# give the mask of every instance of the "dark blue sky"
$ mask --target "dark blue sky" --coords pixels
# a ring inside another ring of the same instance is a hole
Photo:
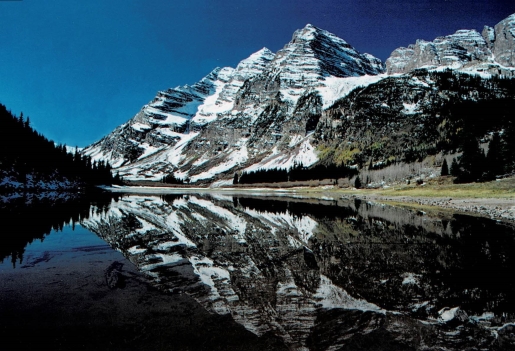
[[[478,0],[400,1],[356,0],[61,0],[0,1],[0,102],[17,114],[22,111],[31,118],[32,125],[46,136],[58,142],[81,146],[94,142],[130,118],[160,90],[196,82],[217,66],[234,66],[241,60],[265,46],[275,52],[289,41],[294,31],[310,23],[338,35],[362,52],[367,52],[385,60],[395,48],[413,43],[417,39],[431,40],[438,36],[450,34],[459,29],[482,29],[483,25],[494,25],[515,11],[515,1]]]

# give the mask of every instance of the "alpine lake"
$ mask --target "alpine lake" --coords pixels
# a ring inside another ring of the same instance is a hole
[[[515,226],[509,223],[447,211],[426,213],[418,210],[364,201],[356,197],[315,199],[273,192],[171,192],[143,194],[111,193],[73,199],[53,194],[17,198],[3,204],[0,213],[3,241],[0,247],[0,350],[52,349],[57,350],[515,350]]]

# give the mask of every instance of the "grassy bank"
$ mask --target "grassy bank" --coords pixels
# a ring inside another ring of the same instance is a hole
[[[152,182],[133,182],[125,185],[132,186],[142,186],[150,188],[158,187],[162,188],[164,187],[178,190],[192,188],[196,189],[206,187],[205,191],[244,191],[249,190],[256,191],[279,190],[311,196],[320,196],[321,194],[340,195],[367,195],[419,197],[481,198],[515,199],[515,178],[508,178],[497,181],[478,183],[454,184],[451,177],[439,177],[434,179],[429,180],[423,185],[409,184],[411,185],[393,185],[387,188],[369,189],[358,189],[345,187],[333,186],[334,181],[320,181],[315,184],[312,182],[307,182],[260,184],[241,185],[210,189],[205,185],[174,185]]]
[[[384,196],[399,196],[422,197],[440,197],[463,198],[501,198],[506,199],[511,198],[515,198],[515,178],[509,178],[496,181],[480,183],[453,184],[451,180],[441,178],[428,181],[425,185],[404,185],[394,186],[384,189],[346,190],[349,192],[358,193],[371,193]]]

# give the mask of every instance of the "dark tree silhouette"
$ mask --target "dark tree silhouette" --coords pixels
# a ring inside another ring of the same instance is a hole
[[[65,145],[57,145],[52,141],[46,138],[31,127],[29,117],[25,121],[22,112],[18,118],[7,110],[5,106],[0,104],[0,161],[0,170],[27,185],[29,177],[33,182],[62,181],[66,180],[87,185],[112,184],[111,166],[105,161],[93,162],[90,157],[81,155],[77,150],[74,154],[68,153]]]
[[[449,175],[449,170],[447,162],[445,158],[444,158],[441,169],[441,176],[445,176]]]
[[[163,177],[161,181],[162,183],[171,184],[184,184],[184,181],[175,177],[175,176],[173,173]]]
[[[504,173],[511,173],[515,171],[515,119],[511,119],[507,120],[501,140],[501,152],[504,165]]]
[[[486,180],[493,180],[496,176],[504,173],[504,161],[502,156],[501,143],[501,139],[499,133],[495,132],[492,136],[489,146],[485,161],[486,172],[485,177]]]
[[[453,158],[453,160],[451,164],[450,170],[450,174],[455,177],[458,177],[460,174],[460,169],[457,161],[456,158]]]
[[[360,189],[362,186],[361,181],[359,176],[357,176],[354,183],[354,187],[357,189]]]
[[[483,177],[483,173],[486,171],[485,166],[485,158],[483,150],[480,147],[478,142],[476,138],[472,136],[469,136],[465,139],[462,150],[463,152],[460,157],[459,162],[460,173],[456,181],[459,182],[466,182],[481,181]]]

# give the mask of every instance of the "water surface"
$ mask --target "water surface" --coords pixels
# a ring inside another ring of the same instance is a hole
[[[79,291],[93,291],[88,298],[79,295],[69,298],[82,301],[76,311],[68,305],[62,313],[80,314],[92,310],[107,316],[98,323],[98,328],[110,331],[99,340],[111,340],[112,349],[127,349],[135,345],[127,342],[128,335],[135,335],[151,349],[197,350],[228,349],[352,350],[481,349],[509,349],[514,346],[515,288],[511,275],[515,267],[515,235],[511,225],[484,218],[449,213],[429,216],[421,212],[365,202],[355,199],[321,200],[267,196],[191,194],[128,195],[91,204],[76,222],[80,224],[73,233],[69,227],[27,247],[20,263],[18,250],[0,266],[0,274],[18,282],[31,271],[38,273],[34,281],[41,281],[45,271],[64,269],[60,274],[69,274],[72,267],[81,273]],[[16,284],[12,286],[2,285],[2,310],[15,305],[4,302],[32,286]],[[95,288],[103,291],[103,297],[118,307],[106,313],[108,303],[97,303]],[[58,302],[44,296],[37,303],[53,306]],[[24,309],[25,313],[38,315],[37,306]],[[95,273],[87,272],[85,267],[96,267]],[[159,319],[149,318],[149,314],[159,314]],[[148,325],[130,321],[149,321]],[[46,286],[59,284],[51,280]]]

